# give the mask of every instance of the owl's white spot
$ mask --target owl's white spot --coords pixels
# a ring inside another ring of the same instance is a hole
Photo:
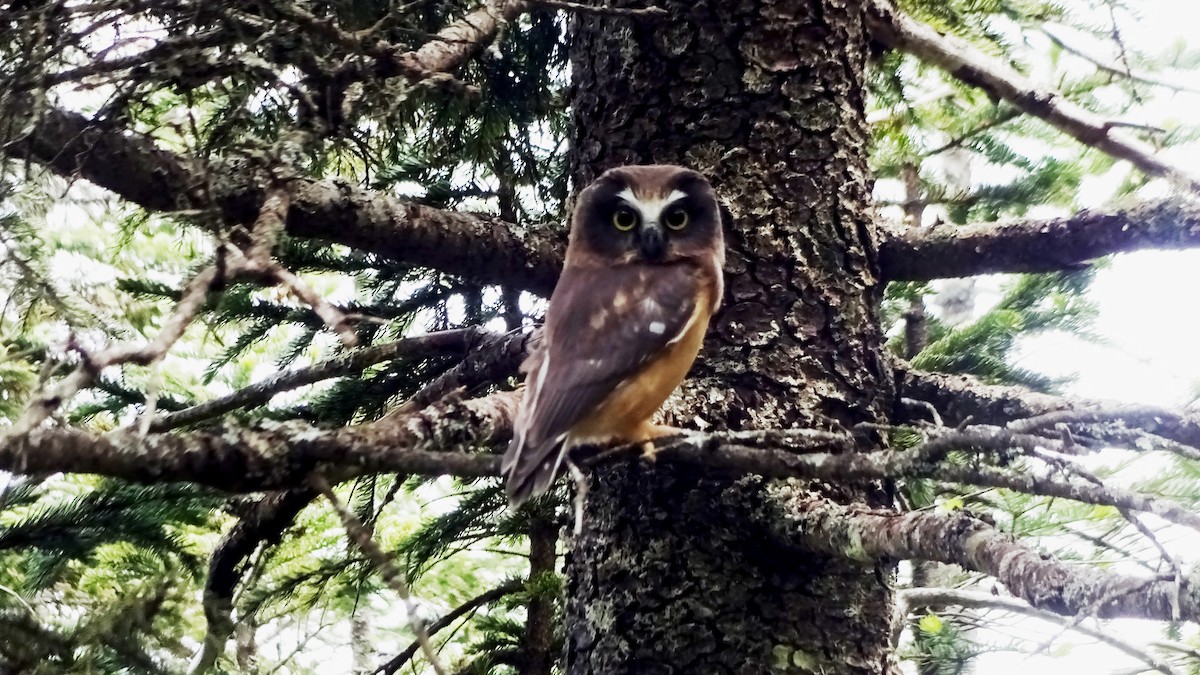
[[[590,321],[590,324],[593,329],[599,329],[604,327],[607,322],[608,313],[602,311],[594,315]]]
[[[650,332],[657,335],[661,335],[665,333],[666,327],[665,323],[658,321],[654,321],[649,324],[648,328]]]
[[[657,313],[660,308],[660,304],[651,297],[645,297],[641,303],[641,308],[644,313]]]
[[[613,307],[618,310],[623,310],[628,304],[629,298],[625,291],[619,291],[613,299]]]

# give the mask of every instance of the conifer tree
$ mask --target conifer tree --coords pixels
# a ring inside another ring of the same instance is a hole
[[[1036,332],[1063,331],[1094,340],[1088,285],[1105,255],[1200,245],[1199,182],[1157,150],[1195,140],[1195,127],[1153,128],[1124,119],[1148,97],[1185,88],[1171,78],[1200,65],[1200,52],[1180,47],[1140,54],[1121,39],[1121,3],[953,0],[654,0],[521,0],[188,2],[184,0],[17,1],[0,4],[0,417],[0,673],[409,672],[499,673],[892,672],[906,659],[921,673],[963,673],[991,644],[986,629],[1020,615],[1101,640],[1151,671],[1196,671],[1200,591],[1161,539],[1198,536],[1200,417],[1195,412],[1064,398],[1060,383],[1013,361],[1014,345]],[[727,212],[726,298],[694,370],[663,416],[695,433],[661,443],[652,462],[633,447],[579,456],[587,478],[511,510],[496,475],[520,391],[518,366],[530,350],[561,264],[571,194],[610,166],[655,162],[686,164],[711,178]],[[946,279],[1006,273],[998,301],[952,318],[935,310]],[[1108,172],[1125,176],[1108,210],[1080,210],[1077,195],[1085,178]],[[1105,630],[1101,621],[1125,616],[1161,622],[1161,639],[1148,645]]]

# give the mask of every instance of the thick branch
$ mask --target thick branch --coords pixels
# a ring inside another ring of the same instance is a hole
[[[144,438],[124,430],[100,437],[78,429],[45,427],[0,439],[0,470],[21,474],[65,471],[101,474],[139,482],[190,481],[233,492],[249,492],[302,486],[313,471],[324,470],[333,478],[374,473],[481,476],[498,474],[499,457],[491,454],[439,452],[446,449],[484,447],[508,437],[517,399],[512,391],[469,401],[436,405],[408,416],[326,432],[300,423],[274,424],[264,428],[232,429],[214,433],[150,434]]]
[[[288,184],[291,201],[286,224],[288,235],[346,245],[403,262],[427,267],[486,283],[502,284],[547,295],[553,287],[561,264],[564,243],[560,237],[545,231],[528,231],[490,216],[437,209],[339,182],[296,179]],[[252,223],[266,194],[267,186],[244,172],[201,165],[198,161],[158,148],[152,140],[72,112],[55,109],[30,102],[32,131],[0,133],[0,138],[12,138],[0,146],[0,150],[10,157],[31,159],[66,177],[80,176],[150,210],[219,212],[228,222]]]
[[[485,0],[479,7],[442,29],[428,42],[415,51],[395,53],[378,65],[378,73],[384,76],[402,75],[413,81],[418,81],[439,73],[448,73],[460,66],[489,43],[505,25],[530,9],[530,2],[523,0],[503,0],[496,2]]]
[[[490,216],[437,209],[339,182],[298,179],[289,184],[291,200],[285,229],[290,236],[328,241],[467,278],[548,294],[556,282],[564,248],[561,234],[545,230],[527,230]],[[915,231],[880,242],[883,277],[892,280],[918,280],[1000,272],[1050,271],[1070,267],[1107,254],[1151,248],[1180,248],[1200,246],[1200,207],[1175,200],[1113,212],[1086,212],[1062,219]],[[253,177],[202,166],[199,162],[158,148],[151,140],[66,111],[45,108],[32,132],[2,149],[6,155],[31,158],[64,176],[80,176],[146,208],[158,211],[216,211],[233,222],[251,222],[267,191]]]
[[[907,17],[886,0],[876,0],[868,5],[868,23],[874,37],[887,45],[910,53],[945,70],[952,76],[984,91],[995,99],[1006,101],[1026,113],[1039,118],[1082,143],[1120,159],[1127,160],[1147,175],[1164,178],[1176,185],[1194,192],[1200,192],[1200,179],[1156,156],[1154,149],[1136,140],[1114,133],[1110,122],[1075,105],[1053,91],[1042,89],[1019,73],[968,44],[951,36],[942,35],[930,27]]]
[[[231,491],[256,491],[298,486],[316,471],[326,471],[338,479],[383,472],[429,475],[492,476],[499,472],[497,456],[445,450],[490,445],[508,436],[519,392],[507,392],[469,401],[429,406],[419,412],[335,431],[321,431],[302,424],[281,424],[264,428],[227,430],[223,433],[137,436],[124,431],[100,438],[75,429],[38,428],[26,434],[12,434],[0,448],[0,469],[16,473],[50,473],[60,471],[103,474],[141,482],[191,481]],[[960,449],[985,457],[1050,442],[1001,430],[972,428],[907,451],[854,452],[854,441],[847,435],[815,430],[763,431],[689,435],[654,449],[654,457],[739,475],[751,473],[773,478],[800,477],[835,482],[857,482],[908,477],[933,477],[1151,513],[1200,531],[1200,517],[1172,502],[1101,485],[1014,472],[989,466],[961,467],[939,463],[945,450]],[[635,456],[643,450],[639,444],[608,449],[576,460],[583,466]]]
[[[935,407],[948,425],[956,426],[969,419],[971,423],[1004,426],[1013,421],[1012,430],[1018,431],[1036,426],[1042,428],[1061,422],[1091,423],[1096,422],[1121,422],[1126,426],[1194,448],[1200,448],[1200,415],[1151,406],[1132,405],[1098,401],[1075,401],[1034,392],[1021,387],[988,385],[968,376],[927,373],[901,368],[896,372],[901,397],[927,402]],[[1040,417],[1054,413],[1055,418]]]
[[[1088,210],[1065,218],[990,223],[963,227],[947,225],[930,228],[912,228],[880,245],[882,274],[889,280],[924,280],[1003,272],[1043,272],[1068,269],[1109,254],[1147,249],[1180,249],[1200,246],[1200,203],[1176,199],[1149,203],[1126,209],[1111,211]]]
[[[343,183],[298,179],[289,184],[291,202],[285,227],[289,235],[345,245],[407,263],[433,268],[463,277],[548,294],[555,284],[564,248],[560,234],[544,230],[527,230],[490,216],[437,209]],[[1180,248],[1200,246],[1200,207],[1174,200],[1115,212],[1086,212],[1064,219],[915,231],[880,242],[883,277],[892,280],[920,280],[995,272],[1046,271],[1070,267],[1107,254],[1151,248]],[[250,176],[210,171],[191,159],[159,149],[150,139],[105,126],[76,113],[47,109],[30,135],[3,148],[11,156],[27,156],[65,176],[80,176],[148,209],[160,211],[215,210],[233,222],[251,222],[267,191]]]
[[[1200,596],[1193,585],[1179,590],[1172,582],[1120,575],[1085,566],[1068,565],[1023,544],[983,522],[963,514],[926,511],[900,513],[864,510],[842,506],[805,492],[795,492],[787,499],[785,515],[769,514],[766,518],[783,537],[813,551],[871,563],[881,558],[930,560],[957,565],[994,576],[1014,594],[1035,607],[1066,616],[1091,613],[1101,618],[1132,617],[1172,621],[1172,602],[1178,596],[1181,619],[1195,621],[1200,619]]]

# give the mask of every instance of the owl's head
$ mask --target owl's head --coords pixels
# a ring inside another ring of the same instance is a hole
[[[655,264],[723,254],[723,240],[720,209],[714,190],[704,176],[692,170],[672,165],[647,165],[614,168],[601,175],[579,194],[573,217],[568,259],[573,264],[610,264],[642,262]]]

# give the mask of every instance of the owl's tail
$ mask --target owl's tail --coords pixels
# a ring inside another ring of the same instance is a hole
[[[516,508],[530,499],[546,492],[557,477],[566,454],[566,449],[560,439],[550,439],[536,447],[526,444],[522,435],[518,434],[513,439],[502,460],[501,470],[505,480],[505,490],[509,500],[510,508]]]

